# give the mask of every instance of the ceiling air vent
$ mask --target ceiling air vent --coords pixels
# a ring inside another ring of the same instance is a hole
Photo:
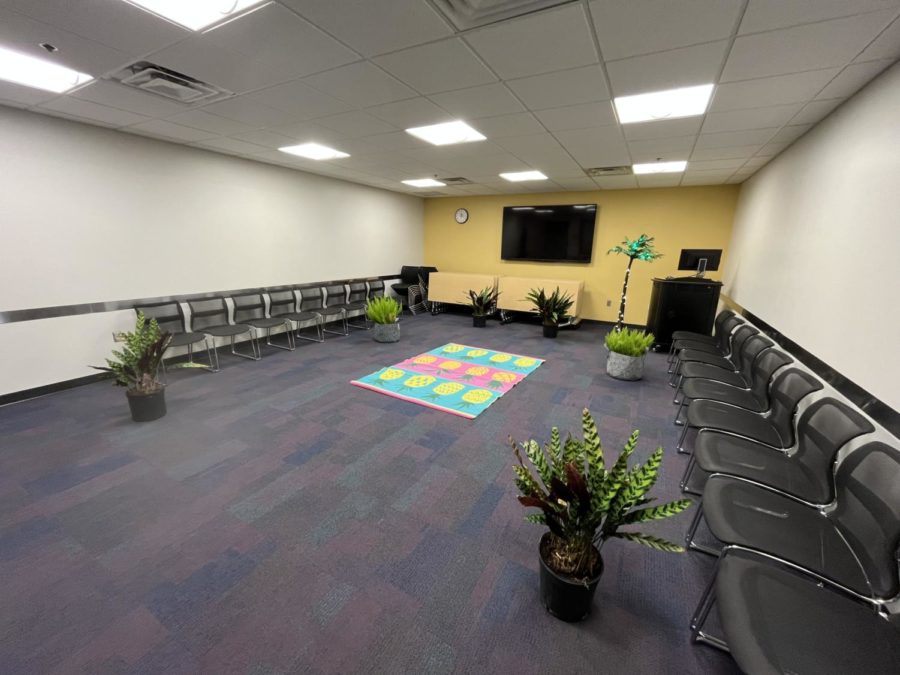
[[[201,81],[186,75],[142,60],[127,67],[113,77],[123,84],[133,87],[183,103],[191,104],[201,102],[207,103],[232,96],[232,92]]]
[[[467,185],[472,184],[472,181],[464,177],[450,177],[448,178],[439,178],[438,180],[447,184],[448,185]]]
[[[501,21],[572,2],[575,0],[433,0],[435,6],[460,30],[465,30]]]
[[[612,166],[610,167],[597,167],[585,169],[585,173],[589,176],[594,177],[619,176],[624,175],[632,175],[632,168],[629,166]]]

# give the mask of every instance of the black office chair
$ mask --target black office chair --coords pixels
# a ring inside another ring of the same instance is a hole
[[[684,441],[689,429],[714,429],[760,442],[778,449],[788,449],[794,442],[793,416],[800,401],[807,395],[823,388],[821,381],[809,374],[796,368],[790,368],[780,373],[772,384],[770,392],[771,409],[763,415],[715,401],[707,400],[697,400],[689,407],[682,433],[677,445],[678,453],[684,453]]]
[[[738,351],[730,356],[729,360],[734,364],[735,372],[717,366],[696,362],[687,362],[682,364],[673,399],[673,404],[680,404],[679,396],[686,381],[699,379],[712,380],[737,387],[748,388],[752,383],[752,368],[757,357],[767,349],[774,346],[774,342],[758,334],[753,334],[748,338],[739,340],[736,344]]]
[[[295,331],[294,338],[313,342],[324,342],[322,315],[309,311],[298,311],[297,295],[292,289],[268,291],[269,301],[269,316],[273,318],[280,318],[290,322]],[[316,338],[312,338],[302,334],[302,329],[310,326],[316,327]]]
[[[437,267],[419,267],[418,282],[415,286],[411,286],[408,291],[408,302],[411,313],[415,315],[419,311],[431,311],[428,298],[429,280],[430,273],[437,272]]]
[[[368,293],[368,284],[364,281],[353,281],[348,284],[348,289],[347,302],[344,307],[347,320],[347,325],[352,328],[367,330],[371,328],[367,315]],[[354,322],[350,320],[358,317],[362,317],[363,323]]]
[[[879,612],[876,604],[862,601],[830,584],[765,555],[736,548],[728,548],[720,559],[716,574],[702,598],[691,624],[693,640],[729,651],[742,671],[756,675],[846,675],[850,673],[883,674],[898,672],[900,661],[900,617]],[[705,632],[705,622],[713,606],[717,607],[725,639]]]
[[[740,368],[740,361],[741,349],[746,341],[759,333],[758,329],[745,323],[733,332],[727,356],[703,350],[689,349],[682,349],[675,353],[673,361],[668,372],[673,373],[669,383],[673,387],[677,386],[678,381],[688,365],[701,364],[714,366],[724,370],[737,372]]]
[[[367,289],[367,299],[369,300],[375,297],[382,297],[385,293],[385,286],[384,281],[377,279],[371,279],[366,281]]]
[[[403,304],[408,308],[411,303],[409,295],[409,287],[418,285],[418,279],[420,266],[408,266],[404,265],[401,269],[400,276],[400,281],[391,285],[391,287],[400,300],[401,304]]]
[[[714,321],[714,331],[713,335],[709,335],[692,331],[679,330],[672,333],[672,343],[679,340],[697,340],[709,342],[720,342],[724,332],[726,340],[731,330],[723,329],[723,325],[729,318],[737,316],[735,312],[726,309],[721,311],[716,317]]]
[[[670,348],[669,362],[673,361],[677,352],[683,349],[692,349],[702,351],[707,351],[721,355],[726,357],[730,352],[730,340],[732,332],[745,321],[733,313],[727,316],[720,314],[717,320],[715,336],[693,337],[689,338],[683,337],[677,339],[673,338]]]
[[[180,302],[167,302],[165,303],[155,303],[134,307],[135,311],[143,313],[147,318],[155,318],[162,331],[168,332],[173,335],[168,348],[187,347],[189,361],[193,362],[193,346],[202,342],[207,353],[210,372],[218,372],[219,368],[216,351],[211,347],[207,334],[199,332],[190,332],[186,330],[187,323]],[[161,365],[165,375],[165,361],[161,360]]]
[[[231,296],[234,309],[234,322],[252,326],[260,331],[265,331],[267,346],[289,351],[293,351],[295,347],[290,323],[287,319],[279,317],[266,317],[266,310],[265,301],[261,293],[254,293]],[[287,342],[286,347],[272,342],[272,330],[278,328],[284,328]]]
[[[230,339],[231,353],[236,356],[251,360],[257,360],[261,359],[256,330],[253,326],[245,324],[237,324],[229,322],[229,311],[225,300],[222,296],[209,299],[197,300],[188,302],[191,312],[191,325],[194,331],[201,331],[212,337],[222,337]],[[248,334],[251,348],[251,354],[246,354],[236,351],[235,337]]]

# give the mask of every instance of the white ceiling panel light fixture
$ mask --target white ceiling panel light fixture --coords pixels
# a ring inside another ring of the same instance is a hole
[[[687,161],[667,161],[665,162],[658,162],[635,164],[632,167],[634,174],[678,173],[684,171],[687,165]]]
[[[421,179],[413,179],[400,181],[404,184],[417,188],[438,187],[442,187],[446,186],[446,183],[430,178],[425,178]]]
[[[311,142],[290,146],[279,147],[279,151],[310,159],[317,160],[337,159],[349,157],[350,155],[332,148],[316,143]]]
[[[123,0],[128,3],[194,31],[202,30],[231,18],[235,18],[250,9],[262,4],[266,0]]]
[[[614,103],[620,123],[624,124],[690,117],[704,114],[707,108],[714,88],[714,84],[708,84],[615,98]]]
[[[481,141],[486,140],[486,137],[464,122],[458,120],[456,121],[406,129],[406,132],[434,145],[446,145]]]
[[[48,60],[42,59],[0,47],[0,80],[56,93],[64,93],[94,79],[91,75],[82,73]]]
[[[536,170],[532,170],[530,171],[500,173],[499,176],[504,179],[511,182],[517,182],[543,180],[547,180],[549,178],[541,172]]]

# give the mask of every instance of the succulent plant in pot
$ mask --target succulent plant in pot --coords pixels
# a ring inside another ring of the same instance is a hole
[[[472,308],[473,324],[474,327],[485,327],[487,316],[496,301],[499,294],[493,287],[486,287],[480,291],[468,290],[468,297]]]
[[[400,335],[399,317],[402,310],[401,304],[393,298],[385,296],[379,296],[369,300],[366,310],[367,317],[374,323],[373,330],[373,337],[375,341],[386,343],[399,341]]]
[[[612,330],[605,336],[605,344],[608,350],[606,370],[611,377],[623,380],[639,380],[643,377],[644,360],[645,356],[655,339],[653,334],[641,330],[626,328],[619,330]]]
[[[544,338],[557,338],[559,324],[567,319],[569,311],[574,303],[572,296],[567,293],[561,293],[558,286],[550,295],[546,294],[543,288],[530,290],[525,299],[533,304],[542,322]]]
[[[569,436],[564,442],[557,427],[552,429],[550,440],[543,448],[534,439],[520,445],[510,439],[517,461],[513,467],[521,505],[541,510],[526,517],[526,521],[548,527],[539,545],[541,599],[547,610],[556,617],[566,621],[580,621],[589,614],[594,594],[603,569],[601,550],[605,541],[615,538],[636,542],[661,551],[684,552],[683,547],[654,536],[632,530],[629,526],[673,516],[685,510],[692,504],[691,500],[683,499],[655,506],[647,506],[654,499],[647,496],[657,480],[664,450],[658,447],[645,463],[629,468],[629,460],[637,444],[639,431],[633,432],[616,460],[608,468],[595,423],[589,411],[585,408],[582,413],[583,438],[579,440]]]

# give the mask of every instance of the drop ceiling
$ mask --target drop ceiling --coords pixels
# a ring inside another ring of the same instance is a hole
[[[206,32],[193,33],[119,0],[0,0],[0,45],[58,61],[98,79],[64,96],[0,82],[1,104],[405,193],[422,194],[400,180],[461,175],[472,182],[426,192],[453,195],[742,183],[900,56],[900,0],[603,0],[564,2],[505,0],[280,0]],[[705,116],[622,126],[616,122],[611,97],[715,82],[714,97]],[[149,61],[236,93],[232,98],[204,105],[181,104],[113,82],[112,75],[137,59]],[[449,121],[462,118],[487,137],[487,141],[435,148],[403,132],[405,128]],[[588,178],[584,169],[660,160],[689,160],[685,173]],[[278,152],[280,146],[319,142],[350,154],[349,158],[318,162]],[[508,184],[498,173],[541,170],[550,180]],[[49,42],[60,50],[50,58],[38,45]]]

